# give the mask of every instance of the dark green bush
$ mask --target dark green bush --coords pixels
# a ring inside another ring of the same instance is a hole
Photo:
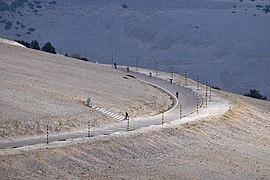
[[[259,91],[255,89],[252,90],[251,88],[248,94],[243,94],[246,96],[254,98],[263,100],[267,100],[267,97],[262,95],[261,95]]]
[[[211,87],[214,89],[221,90],[219,87],[213,86]]]
[[[86,61],[87,61],[89,60],[85,57],[80,57],[80,55],[75,53],[76,54],[71,55],[70,57],[81,60]]]
[[[56,54],[55,48],[54,48],[50,42],[47,42],[42,48],[43,51],[51,53]]]
[[[31,48],[33,49],[40,50],[40,48],[39,44],[36,40],[32,40],[31,43]]]
[[[20,40],[14,40],[17,42],[23,45],[28,48],[31,48],[31,44],[26,41]]]

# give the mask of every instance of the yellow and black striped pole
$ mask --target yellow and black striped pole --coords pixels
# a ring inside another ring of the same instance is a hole
[[[49,144],[49,126],[47,124],[46,133],[46,144]]]
[[[112,53],[112,68],[114,65],[114,58]]]
[[[197,92],[199,89],[199,76],[197,76]]]
[[[197,108],[196,111],[197,109],[197,114],[199,114],[199,99],[197,97]]]
[[[129,117],[127,117],[127,131],[131,130],[130,129],[130,124]]]
[[[173,80],[173,72],[174,74],[173,69],[173,65],[171,68],[171,77]]]
[[[205,96],[205,107],[207,108],[208,103],[207,105],[208,102],[208,86],[206,81],[206,84],[205,89],[206,87],[205,91],[206,89]]]
[[[209,100],[211,103],[212,99],[212,87],[210,85],[209,96]]]
[[[88,137],[90,137],[90,121],[88,121]]]
[[[156,76],[158,76],[158,71],[157,73],[158,69],[158,65],[156,61]]]
[[[136,62],[136,72],[138,69],[138,61],[139,61],[137,57]]]
[[[180,104],[180,120],[182,117],[182,113],[183,109],[182,104]]]
[[[184,74],[185,81],[185,85],[187,85],[187,74],[185,70],[185,76]]]

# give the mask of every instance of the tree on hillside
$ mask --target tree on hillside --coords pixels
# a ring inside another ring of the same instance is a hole
[[[80,57],[80,55],[75,53],[76,54],[72,54],[70,57],[81,60],[88,61],[88,59],[83,57]]]
[[[43,51],[51,53],[56,54],[55,48],[54,48],[50,42],[47,42],[42,48]]]
[[[213,89],[222,90],[220,88],[216,86],[212,86]]]
[[[36,40],[32,40],[31,43],[31,48],[33,49],[40,50],[40,48],[39,44]]]
[[[14,40],[17,42],[23,45],[28,48],[31,48],[31,44],[26,41],[20,40]]]
[[[266,98],[268,97],[261,95],[259,91],[255,89],[252,90],[251,88],[248,94],[245,94],[245,96],[246,96],[258,99],[264,100],[268,99]]]

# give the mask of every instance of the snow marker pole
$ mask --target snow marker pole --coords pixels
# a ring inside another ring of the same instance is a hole
[[[138,57],[136,60],[136,72],[138,69]]]
[[[112,55],[112,68],[114,64],[113,55],[112,53]]]
[[[90,137],[90,121],[88,121],[88,137]]]
[[[46,133],[46,144],[49,144],[49,126],[47,124]]]
[[[208,91],[207,93],[208,89],[208,86],[206,81],[206,85],[205,88],[206,86],[205,99],[205,105],[207,109],[207,105],[208,101],[207,103],[208,99],[207,101]]]
[[[129,117],[127,117],[127,133],[130,129],[130,124]]]
[[[185,76],[184,74],[185,81],[185,85],[187,85],[187,74],[185,70]]]
[[[173,65],[171,68],[171,77],[173,80]]]
[[[212,87],[210,86],[209,99],[210,103],[212,100]]]
[[[157,68],[158,65],[156,61],[156,77],[158,75],[157,71],[158,67]]]
[[[197,92],[199,89],[199,76],[197,76]]]
[[[180,104],[180,120],[182,117],[182,108],[183,110],[182,104]]]
[[[162,113],[161,121],[162,119],[161,124],[165,123],[164,122],[164,113]]]
[[[199,114],[199,99],[197,97],[197,114]]]

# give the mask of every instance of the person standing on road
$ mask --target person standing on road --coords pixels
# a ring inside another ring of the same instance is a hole
[[[170,82],[172,85],[172,80],[173,80],[171,76],[170,78]]]
[[[178,100],[178,96],[179,94],[177,90],[176,95],[176,96]]]
[[[128,113],[129,112],[126,112],[125,119],[127,120],[129,116]]]
[[[87,106],[92,108],[92,101],[90,97],[88,97],[87,100]]]

